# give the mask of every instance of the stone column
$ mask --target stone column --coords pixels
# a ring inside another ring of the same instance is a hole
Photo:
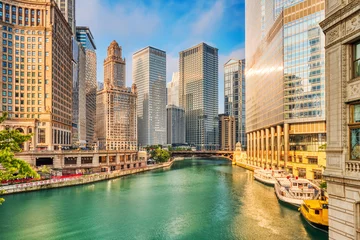
[[[107,153],[106,158],[106,164],[109,165],[109,155]]]
[[[247,149],[246,150],[247,154],[247,158],[249,158],[250,152],[249,148],[250,146],[250,135],[251,134],[247,133]]]
[[[25,141],[27,142],[24,142],[24,151],[29,151],[29,141]],[[22,129],[24,129],[24,134],[28,134],[28,128],[26,127]]]
[[[284,168],[286,168],[288,160],[289,146],[289,124],[287,123],[285,124],[284,125],[284,131],[283,129],[284,133]]]
[[[277,162],[278,168],[280,167],[281,151],[281,130],[282,130],[280,125],[277,125],[277,153],[278,151],[277,158]]]
[[[263,163],[264,159],[264,149],[265,147],[264,144],[265,146],[264,141],[265,132],[263,128],[261,131],[261,163]]]
[[[116,153],[116,164],[119,165],[120,163],[120,157],[119,153]]]
[[[260,131],[258,131],[256,132],[257,136],[256,134],[257,140],[257,152],[256,157],[257,167],[261,161],[260,160],[260,146],[261,148],[260,143]]]
[[[269,131],[268,127],[265,131],[265,145],[266,156],[265,158],[267,166],[269,163],[269,153],[268,155],[269,151]]]
[[[270,128],[271,132],[271,166],[273,166],[275,159],[274,160],[275,148],[275,128],[273,127]]]
[[[76,165],[79,166],[81,166],[81,155],[80,155],[78,156],[77,157],[77,161]]]

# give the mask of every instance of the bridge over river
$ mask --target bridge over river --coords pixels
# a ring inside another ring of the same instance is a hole
[[[234,151],[171,151],[172,158],[173,157],[218,157],[225,158],[231,161],[233,161],[234,153]]]

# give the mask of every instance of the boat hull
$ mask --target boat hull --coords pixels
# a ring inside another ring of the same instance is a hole
[[[256,174],[254,174],[254,176],[255,180],[256,180],[266,185],[270,186],[274,186],[275,184],[275,180],[267,180],[260,177]]]
[[[274,187],[275,189],[275,193],[279,201],[283,202],[295,207],[300,207],[303,201],[304,200],[300,199],[290,198],[282,195],[280,189],[280,185],[277,183],[276,182]]]
[[[302,212],[301,210],[300,212],[301,216],[303,219],[304,220],[308,223],[307,224],[316,229],[324,232],[328,233],[328,228],[329,228],[328,226],[317,223],[312,222],[306,218]]]

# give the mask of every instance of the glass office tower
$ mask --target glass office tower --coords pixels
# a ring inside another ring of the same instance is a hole
[[[166,144],[167,139],[166,134],[166,52],[149,46],[140,50],[133,54],[133,63],[132,68],[133,80],[137,87],[138,98],[137,101],[138,131],[138,142],[140,146],[160,144]]]
[[[246,149],[247,139],[246,141],[245,120],[245,60],[240,60],[230,59],[224,66],[224,94],[225,114],[229,116],[233,116],[235,119],[236,128],[235,126],[235,139],[234,147],[237,142],[241,143],[243,148]],[[220,129],[219,131],[220,135],[221,133]]]
[[[204,43],[201,43],[193,47],[179,53],[180,79],[180,84],[179,88],[180,92],[180,106],[185,109],[186,121],[186,139],[187,143],[195,145],[199,149],[215,150],[219,148],[218,129],[218,49],[210,46]]]
[[[324,36],[318,24],[324,19],[324,0],[271,0],[267,1],[259,0],[247,0],[246,5],[246,54],[247,58],[246,69],[247,74],[246,79],[247,94],[246,99],[246,119],[248,143],[248,153],[249,161],[260,166],[283,168],[300,177],[315,178],[320,178],[326,161],[325,157],[326,135],[325,119]]]

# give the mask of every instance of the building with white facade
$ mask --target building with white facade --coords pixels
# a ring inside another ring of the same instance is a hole
[[[132,78],[135,85],[136,83],[138,96],[137,101],[138,135],[138,141],[140,146],[159,144],[166,144],[166,65],[166,52],[149,46],[134,53],[132,59],[133,60],[132,67]]]

